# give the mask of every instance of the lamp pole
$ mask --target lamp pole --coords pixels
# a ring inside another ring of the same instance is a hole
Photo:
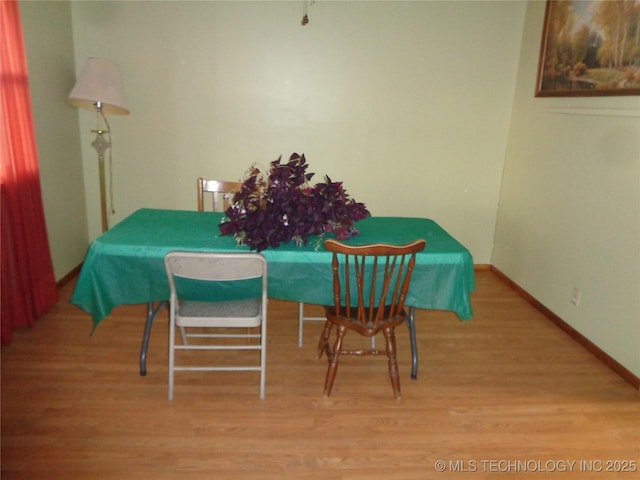
[[[101,208],[102,228],[103,233],[107,231],[109,227],[106,199],[106,191],[104,159],[104,155],[106,151],[111,145],[110,139],[105,138],[105,134],[110,134],[107,124],[107,130],[102,130],[100,127],[100,117],[104,118],[102,111],[102,102],[96,102],[95,106],[98,116],[98,128],[92,132],[96,133],[96,137],[92,143],[98,154],[99,171],[100,191]]]

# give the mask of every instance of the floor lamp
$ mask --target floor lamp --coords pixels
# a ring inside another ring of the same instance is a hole
[[[107,209],[104,160],[106,151],[111,147],[111,136],[106,114],[112,114],[125,115],[129,114],[128,104],[125,94],[117,65],[109,60],[98,58],[89,58],[86,63],[68,97],[69,103],[75,106],[95,111],[97,116],[97,128],[91,132],[96,133],[96,137],[92,143],[98,154],[99,168],[102,225],[103,233],[109,228]]]

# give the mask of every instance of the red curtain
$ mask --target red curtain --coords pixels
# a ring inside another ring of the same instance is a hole
[[[17,327],[28,326],[44,314],[57,300],[57,292],[46,228],[39,176],[38,162],[28,80],[27,64],[18,2],[14,0],[0,0],[0,32],[1,96],[0,127],[1,163],[0,174],[1,195],[0,199],[1,281],[1,342],[3,346],[10,342],[12,333]]]

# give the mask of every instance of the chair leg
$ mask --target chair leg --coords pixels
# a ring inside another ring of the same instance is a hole
[[[331,355],[327,372],[324,391],[325,398],[330,396],[330,395],[337,371],[339,358],[341,355],[343,340],[347,330],[345,326],[338,326],[337,336]]]
[[[298,347],[302,349],[303,343],[303,330],[305,321],[325,321],[327,317],[315,317],[317,316],[309,317],[304,316],[304,303],[300,302],[298,310]]]
[[[303,344],[303,334],[304,312],[304,305],[301,301],[299,304],[298,319],[298,347],[301,348]]]
[[[328,320],[324,323],[324,327],[319,340],[317,349],[318,355],[318,359],[320,359],[325,351],[329,358],[329,340],[333,324]]]
[[[263,315],[262,322],[260,329],[260,390],[259,399],[265,399],[266,375],[266,360],[267,338],[267,334],[266,321]]]
[[[175,357],[175,327],[174,323],[170,321],[169,334],[169,347],[168,378],[168,400],[173,400],[174,392],[174,379]]]
[[[399,372],[396,355],[396,345],[395,334],[393,328],[388,328],[384,330],[384,335],[386,339],[389,370],[390,378],[394,392],[395,399],[401,399]]]

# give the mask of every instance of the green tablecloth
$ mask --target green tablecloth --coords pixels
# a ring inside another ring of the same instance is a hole
[[[170,251],[177,250],[229,252],[249,251],[248,247],[238,247],[233,237],[220,235],[218,225],[223,217],[222,213],[170,210],[142,209],[135,212],[95,240],[89,248],[71,302],[91,314],[95,326],[118,305],[147,303],[168,300],[169,288],[162,258]],[[370,217],[356,223],[361,234],[346,241],[351,244],[363,244],[379,242],[402,244],[423,237],[427,242],[426,250],[418,255],[406,304],[418,308],[454,311],[462,321],[473,316],[469,295],[475,288],[473,262],[469,251],[430,219],[395,217]],[[312,240],[306,246],[288,244],[261,252],[268,261],[268,290],[271,298],[314,304],[329,304],[333,302],[332,287],[331,254]]]

